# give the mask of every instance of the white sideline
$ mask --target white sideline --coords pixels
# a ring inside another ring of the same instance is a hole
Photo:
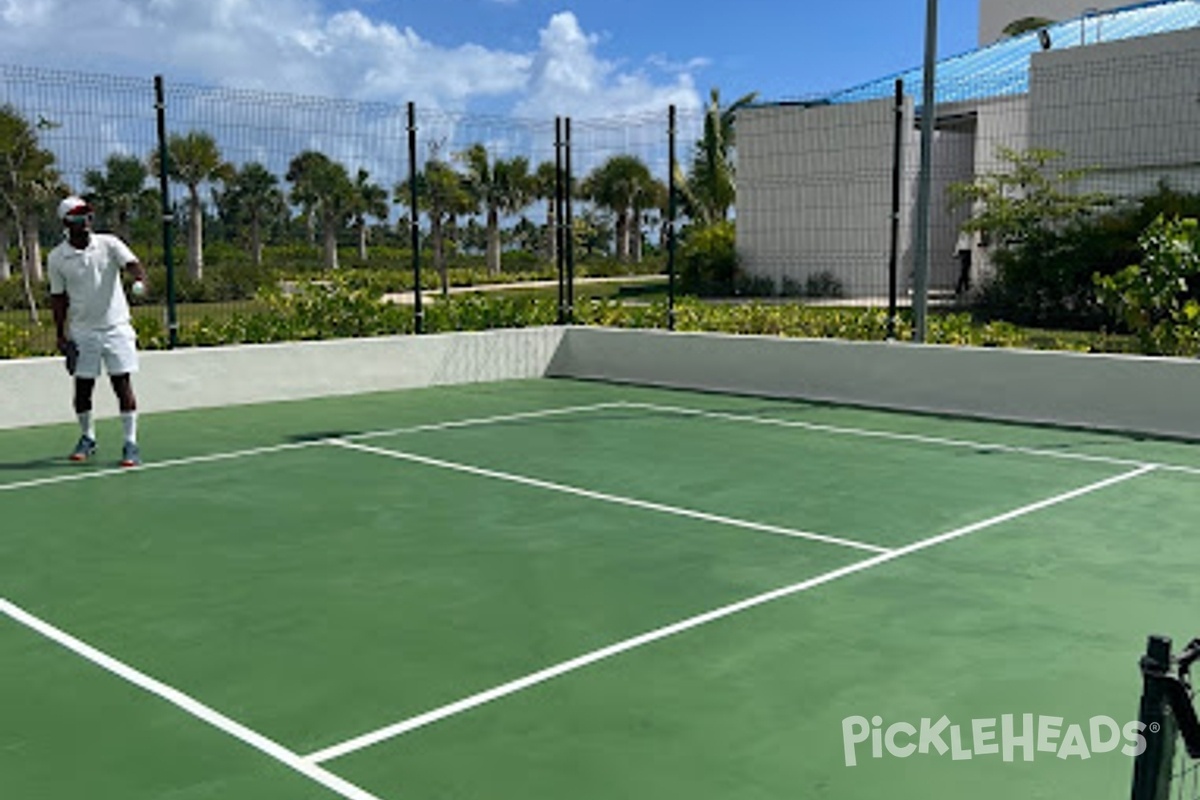
[[[330,439],[327,444],[395,459],[562,493],[595,500],[740,528],[831,544],[876,553],[890,553],[891,549],[854,540],[697,511],[689,509],[594,491],[559,483],[457,463],[407,452],[371,446],[340,439]]]
[[[963,527],[927,538],[911,544],[822,574],[799,583],[755,596],[681,621],[605,647],[427,712],[307,755],[305,759],[314,764],[327,762],[469,710],[611,657],[767,603],[802,592],[920,551],[1109,487],[1153,471],[1155,466],[1144,466]]]
[[[627,402],[625,406],[632,408],[729,421],[794,428],[838,435],[854,436],[978,450],[1010,453],[1088,462],[1123,467],[1153,466],[1159,469],[1200,475],[1200,468],[1089,454],[1065,452],[1032,447],[1000,444],[870,429],[838,426],[826,424],[705,410],[686,407],[636,402]]]
[[[348,800],[380,800],[380,798],[331,773],[325,769],[257,732],[214,710],[186,694],[143,673],[33,615],[6,599],[0,598],[0,611],[16,622],[40,634],[95,665],[168,702],[197,718],[252,747]]]

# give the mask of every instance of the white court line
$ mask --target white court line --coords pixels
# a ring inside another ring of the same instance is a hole
[[[98,478],[135,474],[142,471],[227,460],[304,448],[326,444],[332,439],[324,438],[301,442],[267,446],[242,450],[175,459],[158,462],[150,461],[136,468],[118,468],[84,471],[67,475],[61,475],[10,483],[0,483],[0,491],[10,491]],[[623,403],[604,403],[591,405],[559,407],[534,411],[452,421],[444,423],[425,424],[402,428],[348,435],[345,439],[367,438],[416,432],[490,424],[514,420],[592,411],[623,406]]]
[[[39,618],[7,600],[0,598],[0,611],[16,622],[29,628],[97,666],[172,704],[195,717],[254,748],[348,800],[381,800],[374,795],[335,775],[311,761],[203,704],[182,692],[155,679],[114,658]]]
[[[846,427],[792,420],[710,411],[692,408],[639,402],[628,402],[626,407],[721,420],[801,429],[833,434],[919,443],[950,447],[1010,453],[1088,462],[1120,467],[1132,467],[1151,466],[1159,470],[1200,475],[1200,467],[1195,467],[1082,453],[1072,453],[1039,448],[974,441],[888,431]]]
[[[420,432],[445,430],[479,425],[548,417],[552,416],[622,408],[626,406],[625,402],[616,401],[587,405],[563,407],[515,413],[484,418],[426,424],[388,430],[382,430],[344,436],[339,438],[351,441]]]
[[[145,463],[135,468],[116,468],[86,471],[65,475],[52,476],[18,482],[0,484],[0,491],[9,491],[114,476],[130,476],[145,471],[235,459],[264,454],[306,448],[324,444],[323,439],[304,442],[267,446],[236,451]]]
[[[1014,519],[1090,494],[1153,471],[1153,465],[1143,467],[1025,506],[991,518],[930,537],[900,548],[822,574],[799,583],[755,596],[678,622],[605,647],[427,712],[304,756],[311,763],[320,764],[366,748],[531,687],[614,656],[776,600],[804,592],[842,578]]]
[[[891,549],[858,541],[806,531],[760,523],[673,506],[584,489],[564,484],[447,461],[403,451],[381,448],[333,438],[327,444],[405,461],[572,495],[589,499],[735,527],[814,541],[877,553],[890,553]]]

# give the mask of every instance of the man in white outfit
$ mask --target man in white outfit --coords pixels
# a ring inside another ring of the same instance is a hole
[[[103,363],[119,405],[125,435],[120,466],[133,467],[142,463],[137,442],[137,406],[130,376],[139,369],[136,339],[121,278],[122,269],[135,277],[134,292],[145,292],[146,272],[129,247],[117,236],[92,232],[92,209],[84,199],[72,195],[58,205],[58,215],[66,230],[65,238],[48,256],[51,303],[59,350],[68,356],[68,368],[74,376],[74,406],[82,433],[70,459],[84,462],[95,454],[97,447],[92,408],[93,391]]]

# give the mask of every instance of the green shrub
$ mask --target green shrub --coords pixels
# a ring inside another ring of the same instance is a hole
[[[841,280],[830,270],[824,270],[810,275],[806,278],[804,292],[807,297],[836,299],[845,297],[844,286]]]
[[[737,265],[735,226],[732,222],[724,221],[710,225],[688,229],[679,253],[681,288],[684,292],[707,296],[732,294]]]
[[[27,331],[14,325],[0,322],[0,359],[10,359],[31,356],[33,354],[30,348],[30,337]]]
[[[1113,275],[1096,275],[1095,280],[1100,296],[1137,337],[1144,352],[1149,354],[1195,356],[1200,352],[1200,226],[1196,219],[1167,218],[1159,215],[1138,240],[1144,256],[1139,264],[1129,266]]]

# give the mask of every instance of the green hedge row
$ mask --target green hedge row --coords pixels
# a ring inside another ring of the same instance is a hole
[[[291,293],[264,291],[251,311],[220,312],[180,326],[180,346],[204,346],[406,334],[415,330],[412,307],[382,301],[382,291],[347,278],[307,285]],[[676,330],[796,337],[883,341],[886,337],[888,319],[883,310],[811,307],[795,303],[707,303],[691,298],[679,300],[675,308]],[[942,344],[1092,351],[1130,351],[1130,339],[1095,333],[1038,332],[1002,322],[978,323],[968,313],[930,314],[927,326],[927,342]],[[425,305],[425,331],[440,332],[553,325],[558,319],[555,299],[479,293],[432,300]],[[574,312],[577,324],[627,328],[667,328],[668,312],[666,302],[633,303],[612,299],[580,301]],[[26,328],[0,322],[0,359],[37,355]],[[134,318],[143,349],[166,349],[168,340],[163,323],[157,315],[139,315]],[[912,317],[906,310],[896,321],[896,339],[912,339]]]

